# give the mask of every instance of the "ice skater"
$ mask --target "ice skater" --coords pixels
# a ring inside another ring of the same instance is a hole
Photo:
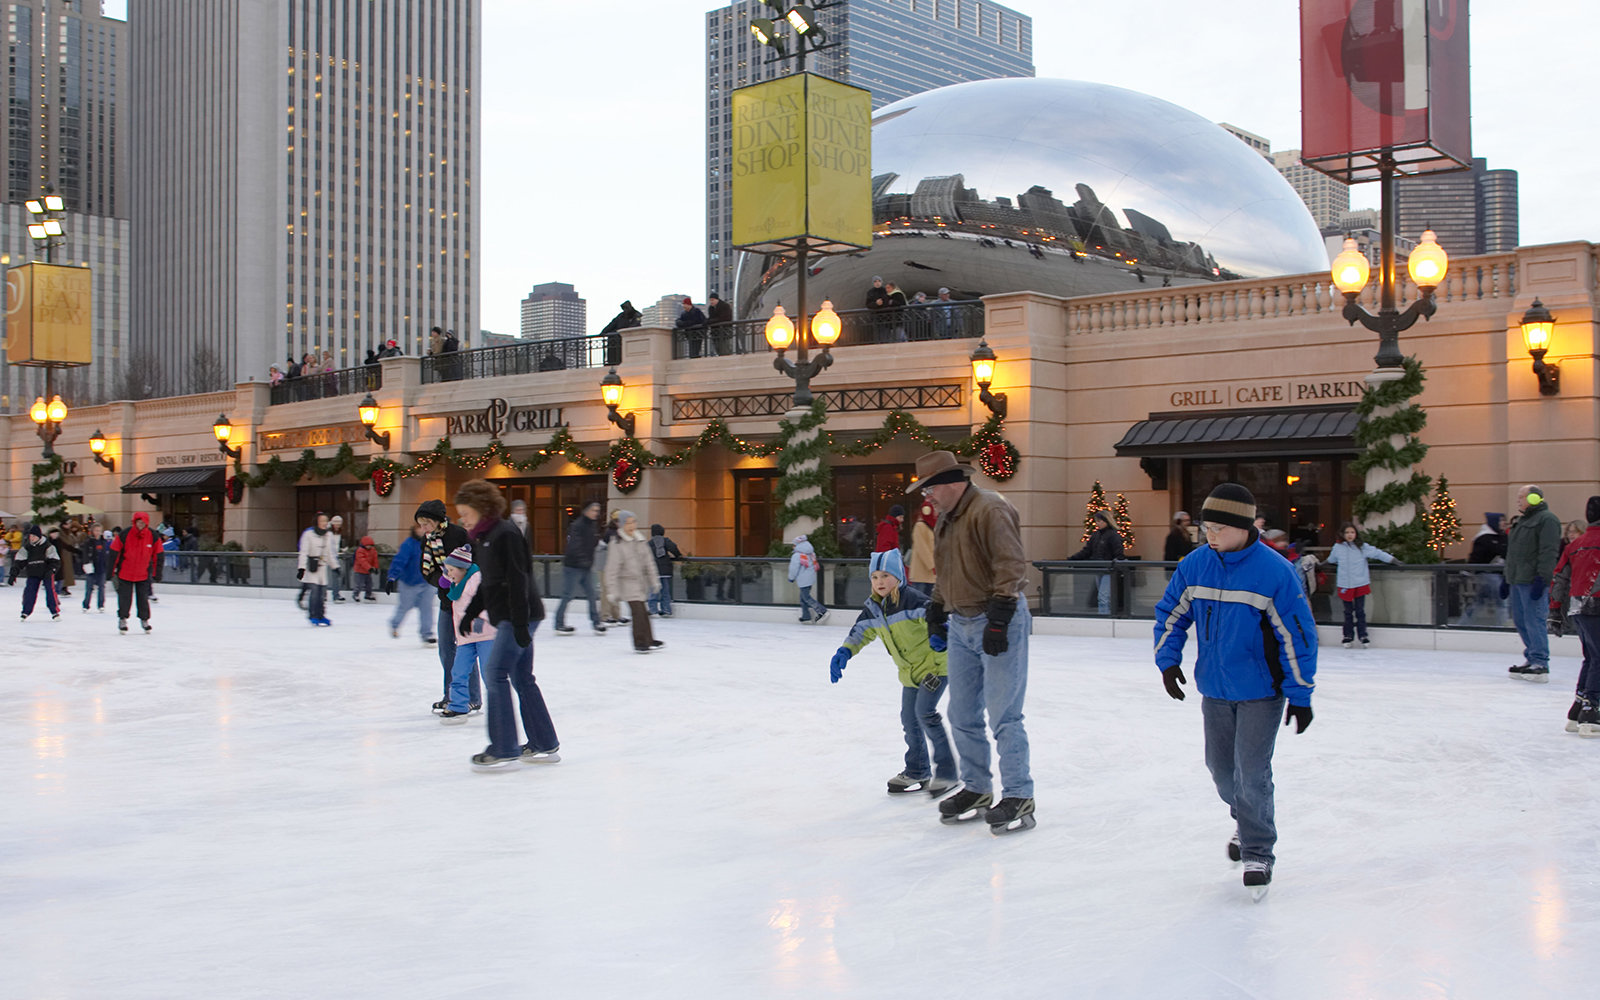
[[[972,467],[958,464],[954,453],[938,450],[916,460],[917,480],[906,492],[922,492],[939,514],[935,536],[935,586],[926,615],[931,648],[948,651],[949,712],[964,788],[939,804],[940,821],[950,825],[982,816],[996,836],[1031,829],[1036,825],[1028,736],[1023,724],[1031,617],[1023,596],[1027,569],[1017,511],[1002,495],[971,484]],[[995,804],[985,714],[998,752],[1003,797]]]
[[[414,522],[421,530],[421,573],[433,593],[438,595],[438,609],[435,615],[437,626],[437,648],[443,675],[442,699],[432,704],[432,711],[439,714],[448,704],[456,645],[452,603],[448,598],[449,583],[443,573],[448,553],[470,543],[466,530],[448,519],[443,500],[431,499],[420,504],[414,515]],[[476,672],[470,680],[471,708],[481,708],[481,687]],[[428,613],[419,607],[419,613]]]
[[[373,539],[369,536],[362,536],[353,557],[352,568],[353,577],[352,600],[359,603],[364,592],[369,603],[374,602],[374,579],[380,564],[380,558]]]
[[[1566,731],[1587,738],[1600,737],[1600,598],[1596,592],[1600,590],[1600,496],[1590,496],[1586,507],[1587,529],[1561,553],[1556,566],[1551,589],[1551,608],[1567,603],[1570,621],[1577,630],[1581,642],[1582,662],[1573,702],[1567,714]]]
[[[329,517],[324,513],[318,512],[315,524],[302,534],[298,545],[297,579],[309,585],[308,602],[308,619],[313,626],[331,626],[331,622],[326,616],[326,594],[328,581],[337,574],[338,540],[330,528]]]
[[[1337,565],[1336,592],[1344,608],[1342,646],[1349,650],[1357,638],[1364,649],[1369,643],[1365,611],[1365,598],[1371,593],[1369,560],[1376,559],[1392,564],[1398,563],[1395,557],[1386,551],[1361,541],[1358,526],[1350,523],[1343,528],[1341,541],[1333,546],[1325,562]]]
[[[91,532],[78,547],[83,566],[84,588],[82,611],[86,613],[90,612],[92,600],[97,600],[97,613],[105,613],[105,588],[112,534],[108,529],[101,536]]]
[[[468,688],[477,689],[478,680],[497,631],[483,612],[464,623],[464,613],[475,597],[482,581],[470,545],[462,545],[445,558],[445,573],[452,584],[448,591],[452,609],[453,627],[457,640],[447,704],[439,713],[442,724],[462,724],[475,707]]]
[[[820,563],[806,534],[798,534],[793,541],[793,548],[786,578],[797,586],[799,593],[800,623],[814,622],[820,624],[827,615],[829,610],[824,603],[814,598],[810,591],[818,582]]]
[[[1223,482],[1203,502],[1202,521],[1208,544],[1181,559],[1155,611],[1155,659],[1168,695],[1175,700],[1184,700],[1183,650],[1190,624],[1200,618],[1195,682],[1202,696],[1206,765],[1237,826],[1226,848],[1230,860],[1243,862],[1243,884],[1258,901],[1271,883],[1276,839],[1274,793],[1271,764],[1280,716],[1301,734],[1312,722],[1311,698],[1318,645],[1316,627],[1295,567],[1262,541],[1255,526],[1255,497],[1242,485]]]
[[[432,598],[434,589],[424,576],[422,565],[426,533],[419,523],[413,527],[412,535],[402,542],[391,562],[387,578],[398,585],[397,605],[388,623],[392,638],[398,638],[405,616],[414,609],[418,616],[419,638],[425,644],[436,643],[434,606]],[[441,626],[446,631],[451,627],[448,621]],[[446,699],[450,695],[447,680]]]
[[[162,547],[149,525],[148,516],[143,511],[133,514],[131,527],[112,542],[113,557],[111,575],[116,580],[118,625],[119,633],[127,633],[129,612],[136,610],[144,633],[152,632],[150,605],[155,599],[151,592],[152,582],[161,564]]]
[[[29,525],[22,547],[17,550],[10,572],[10,580],[12,584],[21,575],[26,581],[22,597],[21,620],[26,621],[33,611],[42,588],[52,620],[60,619],[60,605],[55,588],[56,575],[59,571],[60,556],[56,546],[49,542],[37,525]]]
[[[869,565],[872,592],[843,644],[835,653],[830,664],[830,681],[837,684],[850,659],[875,639],[881,638],[897,669],[902,688],[900,716],[907,748],[903,770],[888,781],[888,792],[895,795],[921,789],[937,799],[959,784],[957,768],[948,735],[937,707],[947,685],[946,654],[930,648],[926,617],[928,599],[906,585],[904,568],[899,551],[891,549],[872,554]]]
[[[606,592],[629,608],[634,650],[639,653],[651,653],[665,644],[654,636],[647,604],[653,600],[662,583],[648,537],[640,531],[636,516],[631,511],[617,510],[618,529],[617,538],[608,545],[604,576]]]

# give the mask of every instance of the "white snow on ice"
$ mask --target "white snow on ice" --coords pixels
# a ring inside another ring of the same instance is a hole
[[[883,783],[901,768],[897,679],[882,646],[869,647],[832,686],[826,668],[853,615],[838,610],[823,627],[679,618],[656,623],[665,651],[634,656],[625,633],[536,636],[536,670],[562,740],[562,763],[483,776],[466,763],[485,743],[482,721],[445,728],[429,712],[441,679],[434,649],[386,634],[387,606],[332,605],[333,629],[312,630],[289,601],[202,596],[163,587],[153,635],[116,636],[112,614],[0,622],[4,821],[0,836],[0,995],[31,998],[198,997],[882,998],[981,995],[1159,998],[1495,998],[1580,995],[1600,972],[1600,841],[1596,831],[1600,744],[1561,731],[1578,664],[1559,657],[1549,686],[1508,680],[1508,655],[1323,649],[1312,728],[1279,738],[1276,766],[1280,858],[1270,896],[1254,905],[1223,852],[1231,825],[1203,766],[1198,697],[1170,702],[1143,641],[1034,635],[1027,709],[1040,826],[1030,833],[995,839],[981,823],[945,828],[925,795],[887,796]]]

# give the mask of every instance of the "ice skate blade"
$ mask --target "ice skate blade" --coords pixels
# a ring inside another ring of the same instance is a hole
[[[898,795],[925,790],[925,783],[918,783],[901,787],[892,786],[887,788],[887,793],[893,795]]]
[[[1529,673],[1525,673],[1516,675],[1531,683],[1549,683],[1549,678],[1548,673],[1539,674]]]
[[[471,769],[476,773],[486,774],[491,773],[502,773],[520,770],[521,762],[519,758],[510,759],[487,765],[475,763],[470,764]]]
[[[1596,738],[1600,738],[1600,726],[1586,725],[1580,725],[1577,730],[1578,737],[1587,739]]]
[[[995,824],[990,827],[991,833],[995,836],[1004,836],[1033,829],[1037,826],[1034,814],[1029,813],[1008,824]]]
[[[1249,893],[1253,903],[1259,903],[1268,893],[1271,885],[1263,885],[1261,886],[1252,886],[1246,888]]]
[[[980,813],[984,810],[980,807],[955,816],[940,815],[940,822],[945,825],[958,825],[978,819]]]

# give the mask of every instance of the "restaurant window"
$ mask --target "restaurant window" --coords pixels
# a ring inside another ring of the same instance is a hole
[[[864,467],[858,466],[835,468],[833,478],[837,532],[841,551],[845,558],[867,558],[874,550],[877,523],[896,505],[905,507],[907,503],[906,489],[914,477],[914,465]],[[902,546],[906,543],[908,522],[902,525]]]
[[[774,469],[734,471],[736,518],[736,556],[759,557],[767,555],[773,543],[782,539],[778,521],[780,506],[776,494],[778,474]]]
[[[596,527],[603,527],[607,497],[606,475],[492,480],[505,494],[509,511],[510,502],[520,499],[526,503],[533,553],[543,555],[560,555],[564,552],[567,527],[573,518],[580,515],[583,507],[593,500],[602,506],[601,524]]]
[[[197,528],[202,542],[222,542],[223,518],[223,493],[220,489],[214,492],[187,494],[165,494],[160,497],[162,504],[162,517],[165,523],[179,530],[186,530],[192,527]]]
[[[1185,460],[1184,465],[1184,507],[1197,517],[1207,495],[1218,484],[1232,481],[1248,488],[1255,497],[1258,516],[1265,516],[1267,529],[1282,529],[1302,553],[1308,547],[1329,547],[1335,542],[1342,525],[1352,520],[1354,498],[1365,490],[1362,477],[1350,468],[1354,456],[1333,456],[1304,459]]]
[[[316,524],[317,512],[325,513],[331,518],[336,515],[343,518],[342,545],[353,549],[367,532],[370,489],[365,484],[358,486],[304,486],[296,488],[297,513],[296,536]],[[400,538],[388,543],[398,545]]]

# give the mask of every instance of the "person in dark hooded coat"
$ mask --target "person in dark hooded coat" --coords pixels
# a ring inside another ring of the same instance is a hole
[[[647,612],[669,618],[672,614],[672,603],[671,594],[674,574],[673,563],[681,560],[683,556],[677,545],[665,535],[663,525],[651,524],[649,545],[656,564],[661,586],[659,591],[647,599]]]

